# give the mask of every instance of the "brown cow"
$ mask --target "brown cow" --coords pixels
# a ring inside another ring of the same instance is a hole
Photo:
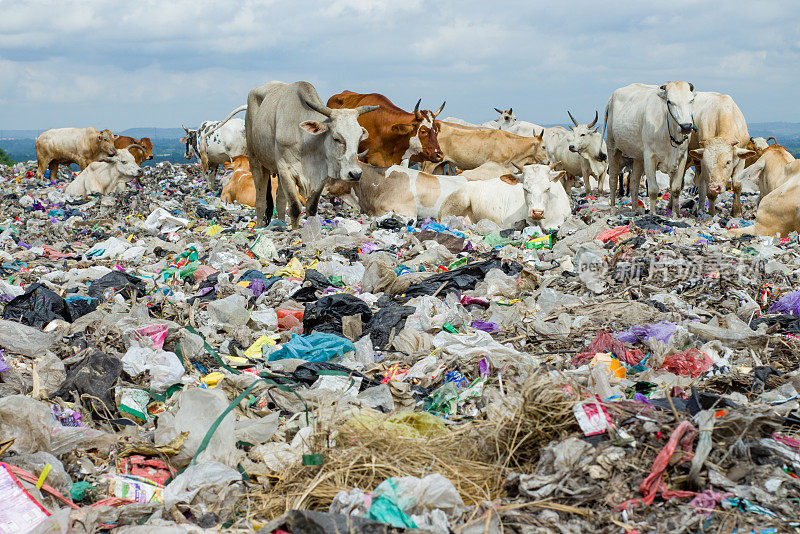
[[[421,99],[417,102],[413,113],[409,113],[396,106],[386,97],[376,93],[364,94],[345,91],[331,97],[327,103],[328,107],[336,109],[345,108],[355,108],[366,105],[374,105],[381,106],[377,111],[359,116],[359,124],[367,130],[369,136],[360,142],[359,152],[368,151],[363,160],[372,165],[380,167],[386,167],[404,162],[410,163],[423,161],[440,162],[443,156],[437,140],[440,123],[435,120],[444,107],[445,103],[435,112],[428,110],[419,110]]]
[[[246,155],[235,156],[231,161],[221,163],[226,171],[232,171],[230,178],[223,188],[220,197],[223,202],[231,203],[235,201],[243,205],[254,207],[256,195],[254,180],[250,169],[249,160]],[[276,179],[271,182],[271,197],[275,200],[278,186],[278,180]],[[299,199],[302,204],[306,206],[306,200],[300,194]]]
[[[144,137],[139,140],[128,136],[114,135],[114,145],[116,149],[128,148],[139,166],[143,161],[153,159],[153,146],[150,138]]]
[[[109,162],[109,158],[116,155],[113,134],[108,130],[99,131],[93,127],[86,128],[64,128],[47,130],[38,137],[35,142],[38,163],[37,174],[38,179],[44,179],[45,169],[49,169],[51,179],[56,179],[59,164],[68,165],[74,163],[80,166],[81,170],[85,169],[89,164],[95,161],[104,161]]]

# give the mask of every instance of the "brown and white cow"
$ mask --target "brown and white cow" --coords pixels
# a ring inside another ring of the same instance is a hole
[[[735,236],[748,235],[762,235],[773,236],[777,234],[784,238],[791,233],[800,231],[800,173],[796,173],[786,179],[780,186],[773,190],[762,199],[758,207],[755,224],[747,227],[731,230],[730,234]]]
[[[128,136],[114,135],[114,145],[116,149],[128,148],[136,161],[137,165],[141,165],[143,161],[152,159],[154,155],[152,151],[153,147],[151,139],[147,137],[144,137],[139,140]]]
[[[349,204],[370,216],[381,216],[392,212],[412,219],[429,217],[438,218],[441,205],[448,196],[467,181],[463,176],[450,176],[434,175],[399,165],[395,165],[387,168],[376,167],[360,162],[362,173],[361,181],[347,182],[340,180],[333,180],[328,187],[328,194],[339,197]]]
[[[38,163],[37,178],[42,180],[46,168],[50,170],[51,179],[56,179],[59,164],[68,165],[74,163],[80,166],[81,170],[85,169],[89,164],[95,161],[107,161],[116,154],[113,134],[108,130],[99,131],[93,127],[86,128],[63,128],[47,130],[40,135],[35,142]]]
[[[421,99],[416,104],[413,113],[409,113],[398,107],[386,97],[378,93],[362,94],[346,90],[330,98],[327,103],[328,107],[335,109],[369,106],[380,106],[379,110],[359,116],[359,124],[367,130],[368,136],[359,144],[359,152],[368,151],[363,160],[374,166],[385,167],[406,162],[406,164],[424,161],[438,162],[442,160],[442,153],[437,139],[440,123],[436,118],[444,107],[445,103],[435,112],[428,110],[419,110]]]
[[[246,155],[235,156],[231,161],[222,162],[222,164],[226,171],[223,180],[227,177],[227,181],[223,187],[220,198],[223,202],[231,203],[236,202],[243,205],[254,207],[255,205],[256,193],[254,181],[252,174],[250,170],[249,160]],[[275,199],[278,187],[278,180],[274,179],[271,183],[271,198]],[[300,202],[304,205],[306,204],[305,198],[299,195]]]
[[[771,145],[762,151],[761,155],[756,162],[745,170],[745,175],[758,183],[759,191],[759,202],[772,191],[777,188],[793,175],[800,171],[800,161],[796,160],[793,155],[780,145]]]
[[[449,164],[461,170],[475,169],[488,162],[492,162],[507,166],[513,163],[524,165],[546,162],[547,156],[541,130],[533,137],[524,137],[504,130],[466,126],[452,123],[440,122],[438,139],[443,155],[443,161],[434,165],[425,163],[423,168],[433,173],[441,173],[445,164]]]

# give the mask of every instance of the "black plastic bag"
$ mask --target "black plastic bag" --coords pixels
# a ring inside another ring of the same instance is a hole
[[[196,210],[196,213],[199,218],[202,218],[212,220],[216,217],[216,212],[214,209],[208,208],[202,205],[199,205]]]
[[[303,282],[303,286],[292,295],[291,298],[299,302],[312,302],[318,299],[317,292],[324,290],[332,286],[327,278],[316,270],[312,269],[308,269],[305,273],[305,277]]]
[[[14,298],[4,307],[2,317],[7,320],[13,320],[32,327],[41,328],[54,319],[61,319],[71,323],[73,319],[65,299],[41,284],[35,283],[29,286],[25,293]]]
[[[304,335],[314,331],[342,335],[342,317],[361,314],[362,331],[366,332],[372,317],[372,313],[368,305],[360,299],[350,294],[335,294],[320,298],[314,303],[306,305],[303,318]]]
[[[494,258],[479,262],[475,262],[446,272],[435,274],[416,284],[411,284],[405,293],[408,298],[426,295],[432,295],[441,289],[440,293],[456,290],[462,291],[474,289],[478,282],[484,279],[486,275],[491,269],[500,268],[504,273],[512,276],[520,272],[522,266],[517,262],[503,262],[499,259]]]
[[[308,362],[298,366],[290,375],[294,381],[309,387],[315,383],[321,374],[320,371],[335,371],[356,377],[360,377],[362,380],[359,388],[359,392],[371,387],[380,385],[380,381],[371,379],[358,371],[350,369],[347,367],[339,364],[327,362]]]
[[[122,363],[120,359],[106,354],[95,349],[89,349],[86,357],[82,360],[68,369],[66,378],[59,388],[51,397],[61,397],[67,400],[72,400],[72,391],[76,392],[80,395],[85,394],[91,395],[101,400],[112,414],[116,412],[116,404],[114,398],[114,389],[122,371]],[[95,411],[101,412],[102,408],[96,406]],[[90,401],[86,404],[91,405]]]
[[[112,271],[94,281],[90,286],[88,292],[90,297],[104,301],[106,291],[110,289],[115,293],[119,292],[123,297],[127,299],[131,298],[134,290],[139,297],[146,293],[146,287],[145,282],[141,279],[121,271]]]
[[[381,350],[389,343],[389,338],[393,328],[396,334],[400,332],[405,325],[406,318],[414,313],[417,310],[412,306],[402,306],[395,303],[380,310],[374,314],[369,326],[370,337],[374,348]]]

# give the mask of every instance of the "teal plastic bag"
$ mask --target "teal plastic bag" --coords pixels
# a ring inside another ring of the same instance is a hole
[[[294,334],[289,342],[285,343],[277,350],[269,355],[269,361],[273,361],[285,359],[300,359],[315,362],[325,362],[336,356],[340,356],[346,352],[355,351],[355,346],[350,340],[333,334],[315,332],[304,336]]]
[[[366,518],[376,521],[382,522],[398,528],[409,528],[414,529],[418,528],[414,521],[399,508],[395,502],[385,496],[381,496],[373,500]]]

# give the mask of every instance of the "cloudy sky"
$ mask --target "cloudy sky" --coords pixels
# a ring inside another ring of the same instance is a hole
[[[543,124],[565,122],[567,108],[580,120],[589,120],[597,109],[602,111],[611,90],[634,81],[659,84],[676,78],[693,82],[696,89],[731,93],[750,121],[800,121],[797,93],[800,76],[800,1],[734,2],[675,0],[653,8],[651,2],[431,0],[334,0],[156,1],[0,1],[0,129],[32,129],[91,125],[118,130],[140,126],[172,127],[220,118],[243,103],[250,88],[270,80],[313,82],[323,99],[344,89],[383,93],[407,110],[422,96],[424,107],[435,109],[446,99],[445,113],[477,122],[494,119],[493,107],[512,107],[519,118]]]

